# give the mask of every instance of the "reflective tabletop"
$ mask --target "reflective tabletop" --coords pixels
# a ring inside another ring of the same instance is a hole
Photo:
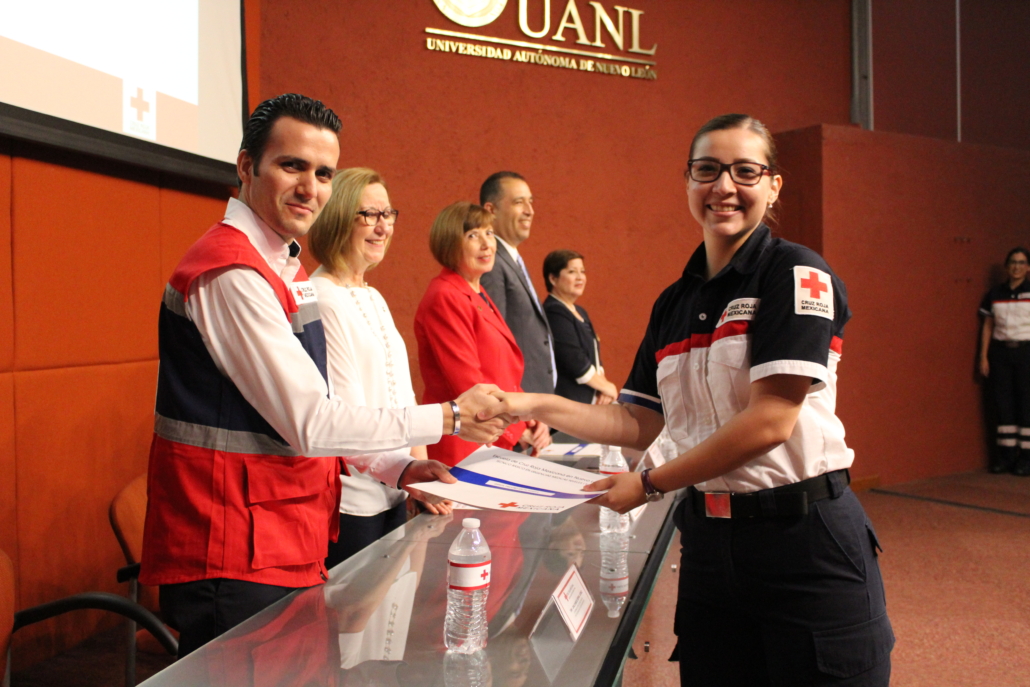
[[[426,687],[551,685],[574,686],[594,684],[610,651],[627,603],[635,605],[637,619],[654,580],[637,585],[653,549],[659,565],[664,557],[669,535],[655,548],[674,499],[668,498],[641,508],[626,534],[600,534],[597,505],[584,504],[557,515],[458,509],[451,517],[423,514],[333,569],[326,584],[294,593],[143,683],[148,687],[313,685]],[[492,552],[492,578],[487,605],[489,636],[487,649],[472,658],[447,655],[443,643],[448,548],[460,531],[462,517],[477,517]],[[579,638],[574,642],[550,597],[570,565],[576,565],[595,603]]]

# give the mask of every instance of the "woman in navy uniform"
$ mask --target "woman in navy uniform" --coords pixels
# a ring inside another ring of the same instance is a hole
[[[747,115],[723,115],[703,125],[692,142],[686,175],[689,207],[705,236],[680,278],[659,297],[618,406],[581,405],[556,396],[504,394],[503,410],[518,418],[535,418],[583,440],[645,449],[667,425],[681,455],[656,469],[611,476],[586,488],[609,489],[596,503],[624,512],[673,490],[690,487],[675,513],[683,548],[675,632],[683,685],[810,685],[887,686],[894,638],[886,610],[872,526],[848,485],[853,453],[844,442],[844,428],[835,414],[836,373],[844,326],[850,315],[844,286],[817,252],[774,237],[763,222],[782,189],[773,140],[764,125]]]
[[[990,462],[990,471],[996,473],[1011,472],[1021,476],[1030,476],[1030,283],[1026,279],[1030,254],[1025,248],[1017,247],[1009,252],[1006,259],[1007,280],[993,288],[985,295],[980,307],[983,323],[981,333],[979,368],[988,381],[997,416],[996,450]]]

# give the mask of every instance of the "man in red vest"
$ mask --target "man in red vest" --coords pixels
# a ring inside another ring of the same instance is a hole
[[[393,487],[434,480],[454,481],[442,463],[412,460],[403,447],[435,443],[450,433],[475,442],[491,442],[504,430],[502,421],[477,422],[476,412],[497,402],[487,392],[497,387],[479,385],[447,403],[392,410],[350,406],[334,395],[326,371],[326,346],[315,293],[299,260],[296,239],[306,234],[329,197],[339,155],[339,118],[319,101],[289,93],[261,103],[248,120],[238,158],[239,199],[230,199],[225,216],[188,250],[168,282],[161,305],[159,325],[160,372],[148,480],[148,502],[140,582],[160,586],[161,607],[167,622],[180,631],[181,657],[296,589],[320,584],[328,577],[323,564],[329,539],[338,533],[339,471],[356,468]]]

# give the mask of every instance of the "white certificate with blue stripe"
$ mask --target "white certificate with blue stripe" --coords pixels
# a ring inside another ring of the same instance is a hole
[[[583,492],[581,487],[601,479],[600,475],[493,447],[483,446],[450,470],[458,482],[449,485],[438,481],[409,485],[414,489],[480,508],[521,512],[560,512],[598,496],[603,492]]]

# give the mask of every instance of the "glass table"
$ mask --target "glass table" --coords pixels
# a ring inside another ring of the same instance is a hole
[[[143,683],[146,687],[302,685],[427,687],[547,685],[569,687],[616,684],[672,536],[672,495],[641,508],[624,535],[600,534],[598,523],[599,507],[587,503],[557,515],[458,509],[451,517],[423,514],[333,569],[325,585],[297,591]],[[443,628],[446,600],[447,549],[460,531],[462,517],[478,517],[492,552],[492,579],[488,601],[489,639],[487,649],[472,660],[445,654]],[[550,597],[570,565],[576,565],[595,602],[579,640],[573,641]]]

